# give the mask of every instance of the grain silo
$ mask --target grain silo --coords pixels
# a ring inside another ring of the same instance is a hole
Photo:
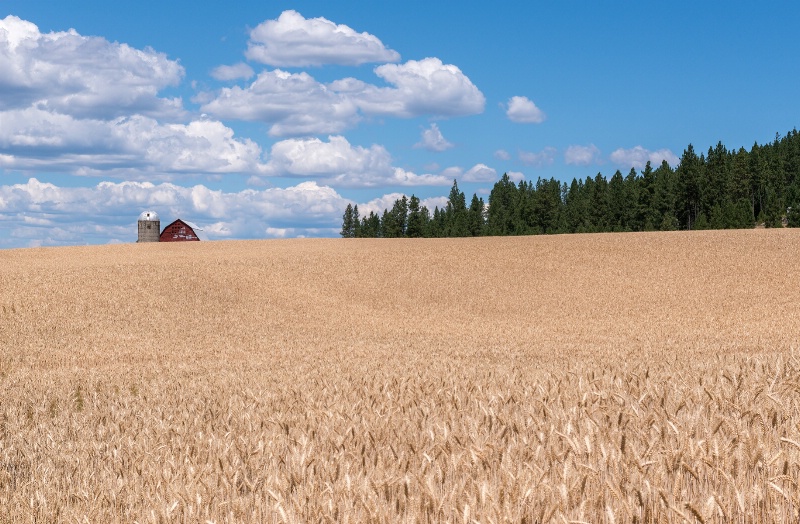
[[[156,212],[150,211],[146,211],[141,213],[138,219],[138,237],[137,242],[159,242],[160,238],[160,220]]]

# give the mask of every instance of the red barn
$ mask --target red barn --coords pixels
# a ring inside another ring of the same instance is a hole
[[[186,222],[178,219],[173,222],[164,228],[160,235],[159,242],[172,242],[193,241],[208,240],[203,229],[190,222]]]

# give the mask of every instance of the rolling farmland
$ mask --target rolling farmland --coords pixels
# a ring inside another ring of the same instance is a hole
[[[732,522],[797,522],[800,513],[800,229],[454,239],[326,239],[126,245],[0,251],[0,522]]]

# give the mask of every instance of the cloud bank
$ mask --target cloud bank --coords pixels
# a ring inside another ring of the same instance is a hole
[[[178,85],[184,74],[183,66],[150,48],[139,50],[124,44],[109,42],[102,38],[81,36],[75,30],[42,34],[35,24],[10,15],[0,21],[0,108],[3,111],[35,107],[42,110],[83,118],[112,118],[133,113],[168,118],[177,118],[183,115],[182,100],[158,97],[158,93],[166,87]]]
[[[135,221],[143,209],[155,209],[165,221],[180,217],[191,220],[204,227],[212,239],[231,238],[267,238],[277,236],[330,235],[335,234],[331,226],[340,220],[342,210],[349,202],[331,188],[309,181],[287,188],[271,188],[258,191],[250,189],[238,192],[226,192],[210,189],[203,185],[184,187],[170,183],[154,184],[147,182],[103,182],[93,187],[61,187],[31,179],[26,183],[0,187],[0,247],[22,242],[26,245],[54,245],[110,241],[132,242],[136,237]],[[7,229],[11,231],[7,238],[1,233]]]
[[[122,177],[134,179],[163,178],[180,175],[239,173],[264,173],[265,167],[261,158],[261,148],[250,139],[235,139],[232,130],[218,121],[206,120],[195,120],[185,124],[162,124],[149,117],[137,115],[110,120],[84,119],[34,108],[0,112],[0,146],[4,152],[0,157],[0,168],[22,171],[44,170],[79,175]]]

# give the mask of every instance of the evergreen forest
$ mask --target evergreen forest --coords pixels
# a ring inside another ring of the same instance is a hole
[[[800,227],[800,136],[795,128],[785,136],[776,135],[774,142],[764,145],[754,144],[751,149],[728,150],[721,142],[698,155],[691,143],[685,150],[676,169],[665,162],[654,168],[649,162],[640,173],[632,168],[626,175],[617,170],[609,179],[600,173],[584,180],[575,179],[568,185],[553,178],[515,183],[505,174],[493,187],[486,202],[474,193],[468,205],[465,195],[454,180],[445,208],[427,209],[416,196],[402,197],[380,215],[373,212],[361,217],[357,206],[348,205],[343,215],[341,236],[346,238],[369,237],[448,237],[606,232],[748,228],[760,225],[767,227]]]

